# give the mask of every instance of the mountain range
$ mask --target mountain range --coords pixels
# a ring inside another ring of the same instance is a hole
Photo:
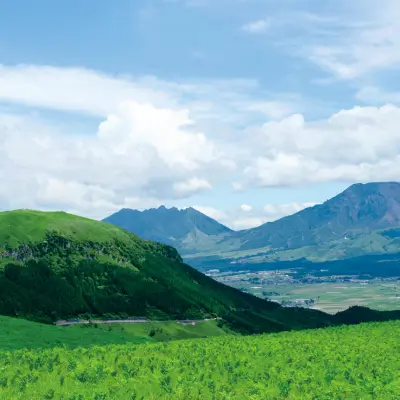
[[[273,222],[269,222],[255,228],[239,231],[234,231],[192,208],[181,210],[162,207],[143,211],[124,209],[103,220],[123,228],[144,238],[175,246],[189,264],[201,269],[226,264],[245,264],[252,265],[281,262],[331,262],[337,260],[355,259],[367,256],[392,255],[400,252],[400,182],[376,182],[364,184],[355,184],[336,196],[324,202]]]

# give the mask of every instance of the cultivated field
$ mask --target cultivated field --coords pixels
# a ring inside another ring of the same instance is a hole
[[[248,282],[233,283],[232,286],[243,289],[244,288],[251,293],[260,297],[264,297],[262,292],[278,292],[280,296],[270,295],[266,296],[271,300],[282,301],[291,301],[305,299],[315,299],[315,304],[312,308],[331,313],[342,311],[353,305],[365,306],[378,310],[395,310],[400,308],[400,281],[386,281],[374,280],[367,284],[356,282],[314,283],[309,284],[283,283],[277,285],[273,284],[256,284]]]
[[[9,352],[0,352],[0,399],[30,399],[109,400],[113,399],[142,400],[170,399],[179,400],[197,399],[264,400],[311,400],[354,399],[395,400],[400,398],[400,358],[400,321],[364,324],[322,329],[243,337],[237,336],[227,336],[156,344],[118,345],[71,350],[59,348],[43,350],[21,350]]]

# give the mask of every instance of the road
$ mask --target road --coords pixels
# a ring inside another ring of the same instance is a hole
[[[90,324],[88,323],[97,324],[110,324],[131,323],[153,323],[170,322],[174,322],[185,325],[195,325],[200,322],[204,322],[214,320],[218,320],[222,318],[217,318],[194,320],[181,320],[167,321],[149,320],[145,318],[129,318],[127,319],[119,319],[97,320],[98,319],[84,320],[77,319],[71,320],[60,320],[55,322],[55,325],[60,326],[68,326],[76,324]]]

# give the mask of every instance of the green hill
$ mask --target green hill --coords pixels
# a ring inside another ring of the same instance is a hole
[[[14,248],[24,243],[33,242],[37,243],[45,240],[49,232],[53,231],[71,235],[77,240],[91,240],[99,242],[105,242],[114,239],[127,242],[131,240],[129,235],[122,230],[115,227],[103,224],[97,224],[95,221],[62,212],[43,212],[31,210],[14,210],[16,211],[0,212],[0,243],[4,245],[8,245]]]
[[[400,344],[400,321],[328,328],[316,330],[244,337],[236,336],[227,336],[167,343],[109,346],[70,350],[65,349],[23,350],[0,353],[0,398],[9,399],[150,399],[172,399],[176,400],[199,399],[307,400],[354,399],[394,400],[399,398]]]
[[[327,326],[333,323],[332,317],[321,312],[301,309],[285,309],[275,303],[262,300],[216,282],[183,263],[177,251],[172,247],[147,241],[109,224],[62,213],[49,213],[25,210],[0,213],[0,314],[47,322],[79,316],[115,317],[138,316],[161,320],[221,317],[234,329],[245,332],[269,332],[295,328],[307,328]]]

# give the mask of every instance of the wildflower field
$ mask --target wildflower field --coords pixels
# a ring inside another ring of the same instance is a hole
[[[150,344],[110,345],[70,350],[61,348],[5,351],[0,352],[0,399],[62,399],[77,400],[124,399],[131,400],[172,399],[176,400],[199,399],[305,399],[309,400],[372,399],[400,400],[400,321],[393,321],[292,332],[251,336],[224,336],[211,338]]]

